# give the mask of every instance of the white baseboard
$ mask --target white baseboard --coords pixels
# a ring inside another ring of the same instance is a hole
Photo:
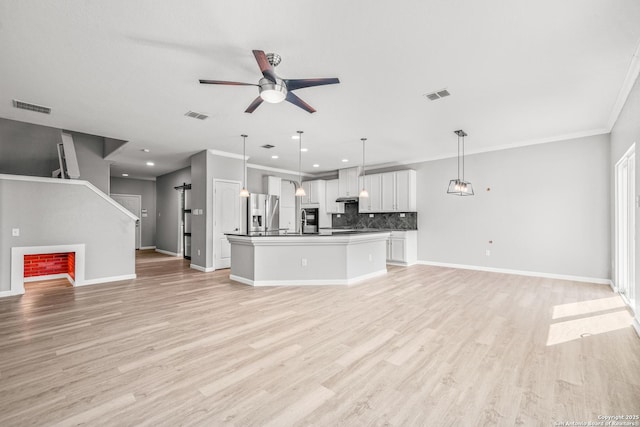
[[[142,246],[144,247],[140,247],[139,250],[149,250],[156,249],[156,246]]]
[[[255,287],[268,286],[300,286],[341,285],[339,286],[351,285],[362,282],[366,280],[381,276],[387,274],[386,267],[385,269],[348,279],[329,279],[325,280],[321,279],[307,280],[261,280],[257,281],[230,274],[230,279],[237,282]]]
[[[632,322],[633,327],[635,330],[638,336],[640,337],[640,319],[639,321],[638,317],[634,317],[633,321]]]
[[[190,268],[194,269],[198,271],[205,272],[210,272],[215,271],[215,268],[213,267],[207,267],[209,268],[199,266],[199,265],[194,264],[190,264]]]
[[[407,262],[391,261],[387,260],[385,264],[397,266],[402,266],[406,267],[414,265],[418,262],[415,261],[411,262]]]
[[[155,251],[163,254],[177,257],[181,257],[182,255],[182,253],[176,253],[160,249],[156,248],[155,247]]]
[[[5,297],[7,297],[21,295],[24,293],[20,292],[15,292],[10,290],[8,291],[0,291],[0,298]]]
[[[497,268],[480,266],[447,263],[418,260],[416,264],[435,266],[461,269],[482,271],[500,273],[517,275],[535,277],[549,278],[554,279],[574,281],[608,285],[613,287],[613,282],[609,279],[587,277],[549,273]]]
[[[130,275],[113,276],[109,277],[105,277],[94,279],[85,280],[80,283],[76,282],[74,286],[84,286],[104,283],[111,282],[134,279],[137,277],[136,274],[128,274]]]

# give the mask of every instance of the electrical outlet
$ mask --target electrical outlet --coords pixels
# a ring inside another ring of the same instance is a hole
[[[12,231],[12,235],[13,237],[17,237],[20,236],[20,229],[18,228],[13,228]]]
[[[369,262],[372,262],[372,254],[369,254],[368,259],[369,257]]]
[[[197,253],[197,255],[200,256],[201,252],[198,248]]]
[[[307,265],[307,260],[306,258],[302,258],[301,261],[301,265],[304,267],[308,266]]]
[[[490,256],[491,254],[491,252],[488,248],[486,251],[486,256]]]
[[[341,218],[341,214],[337,214],[337,218]]]
[[[372,218],[374,217],[374,214],[370,213],[372,214],[369,214],[369,217]]]
[[[406,217],[406,214],[404,213],[401,213],[400,212],[399,217],[403,218]]]

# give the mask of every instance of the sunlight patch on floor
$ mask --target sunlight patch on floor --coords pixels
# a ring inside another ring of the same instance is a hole
[[[558,305],[554,306],[553,310],[552,319],[556,319],[580,315],[604,311],[612,309],[625,307],[625,304],[621,297],[617,295],[612,297],[578,302]]]
[[[546,345],[549,346],[583,338],[583,337],[600,334],[626,328],[631,326],[633,317],[626,309],[620,311],[578,319],[565,321],[550,325],[547,343]]]

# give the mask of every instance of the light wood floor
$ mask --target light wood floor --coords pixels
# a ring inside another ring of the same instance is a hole
[[[550,426],[559,421],[597,421],[599,415],[640,414],[640,339],[630,325],[630,313],[608,286],[424,266],[390,267],[388,276],[350,287],[314,287],[252,288],[229,281],[228,270],[204,273],[189,269],[185,261],[150,252],[139,254],[136,280],[77,288],[52,281],[29,285],[25,296],[0,299],[0,426],[29,425],[181,425],[358,426],[362,425],[425,426]]]

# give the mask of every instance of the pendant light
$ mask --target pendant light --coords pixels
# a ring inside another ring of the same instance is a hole
[[[366,189],[365,178],[366,174],[365,169],[365,143],[367,139],[368,138],[361,138],[362,144],[362,152],[363,156],[362,167],[362,189],[359,194],[360,199],[361,198],[368,198],[369,194],[367,190]]]
[[[306,196],[306,193],[304,189],[301,185],[301,158],[302,146],[301,148],[302,135],[303,131],[297,131],[298,135],[299,145],[299,151],[298,149],[299,157],[299,175],[298,188],[296,189],[295,196],[298,197],[302,197]]]
[[[461,196],[469,196],[474,195],[472,184],[464,180],[464,137],[468,135],[462,130],[458,130],[454,131],[458,138],[458,175],[457,179],[451,179],[446,193]],[[462,156],[460,153],[460,148],[462,145]],[[461,172],[462,169],[462,176]]]
[[[249,135],[243,134],[241,136],[243,139],[243,187],[240,192],[240,197],[249,198],[250,194],[246,187],[246,180],[247,182],[246,175],[247,170],[246,163],[246,137]]]

